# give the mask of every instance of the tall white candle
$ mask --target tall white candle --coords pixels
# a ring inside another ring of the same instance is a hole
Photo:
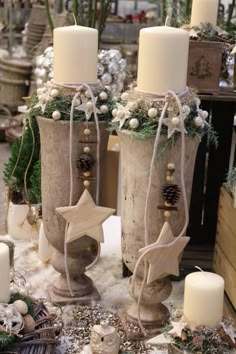
[[[84,83],[94,83],[97,79],[97,65],[98,43],[98,30],[76,25],[75,25],[73,26],[69,26],[56,28],[53,35],[54,41],[54,80],[58,82],[72,84]]]
[[[157,27],[151,27],[140,30],[139,45],[138,66],[137,89],[146,92],[152,92],[158,94],[165,94],[168,90],[172,90],[177,93],[182,91],[186,88],[188,60],[189,40],[189,36],[187,32],[183,30],[166,26],[161,26]]]
[[[10,265],[9,252],[9,248],[6,244],[0,243],[0,303],[8,303],[10,299]]]
[[[191,21],[191,25],[192,27],[201,25],[201,23],[205,23],[209,22],[214,25],[216,25],[217,21],[218,11],[218,5],[219,1],[217,0],[193,0],[192,4]]]
[[[184,301],[184,317],[185,321],[189,324],[198,325],[205,325],[213,328],[218,325],[222,318],[223,312],[224,290],[224,279],[220,276],[216,274],[208,272],[196,272],[188,275],[185,280]]]

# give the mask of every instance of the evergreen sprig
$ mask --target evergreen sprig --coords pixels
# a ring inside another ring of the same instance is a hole
[[[26,117],[25,127],[23,135],[19,138],[12,144],[10,157],[8,161],[4,166],[4,170],[3,172],[5,185],[8,187],[10,199],[14,199],[12,197],[17,194],[17,199],[18,203],[22,203],[29,202],[32,204],[37,204],[40,198],[34,198],[35,194],[29,192],[33,188],[39,189],[41,187],[31,185],[36,181],[31,178],[33,172],[35,168],[35,163],[39,160],[40,152],[40,141],[39,130],[36,118],[40,112],[39,108],[31,110]],[[24,180],[25,172],[30,161],[31,155],[34,148],[32,160],[29,166],[28,172],[26,178],[26,185],[30,196],[30,200],[28,200],[24,189]],[[33,138],[34,136],[35,143],[33,143]],[[14,168],[15,170],[13,174]]]

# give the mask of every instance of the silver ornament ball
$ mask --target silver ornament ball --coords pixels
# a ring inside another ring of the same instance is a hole
[[[108,72],[111,74],[116,74],[119,70],[119,65],[115,62],[112,61],[108,66]]]
[[[107,85],[111,84],[112,80],[112,77],[110,73],[107,72],[103,74],[101,78],[101,81],[103,85]]]
[[[199,116],[198,116],[194,118],[194,123],[196,127],[202,127],[203,125],[203,119]]]

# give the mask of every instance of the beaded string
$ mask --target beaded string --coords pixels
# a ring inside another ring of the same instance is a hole
[[[96,156],[97,160],[96,169],[96,204],[98,204],[99,200],[100,173],[100,131],[98,118],[96,110],[96,104],[93,92],[90,85],[86,83],[79,85],[73,86],[75,85],[67,85],[56,83],[59,87],[60,86],[67,88],[73,88],[77,91],[74,96],[72,101],[70,115],[70,121],[69,144],[69,154],[70,182],[69,205],[70,206],[72,205],[73,189],[73,176],[72,155],[72,151],[73,129],[73,120],[74,110],[76,103],[77,98],[80,96],[80,90],[84,87],[86,87],[90,94],[93,106],[93,110],[96,127],[97,139],[97,147]],[[70,277],[68,266],[68,256],[67,241],[66,237],[69,225],[68,221],[65,228],[64,247],[65,265],[66,277],[68,285],[69,290],[72,297],[75,295],[71,286]],[[88,125],[88,120],[86,116],[86,122]],[[98,84],[94,83],[94,86]]]
[[[144,234],[145,246],[149,246],[148,233],[148,224],[147,220],[151,190],[152,179],[156,154],[159,143],[160,138],[160,134],[165,114],[168,107],[168,97],[173,96],[177,103],[180,115],[181,133],[181,153],[180,166],[181,184],[183,196],[184,205],[185,223],[179,235],[175,239],[167,245],[162,245],[152,244],[139,258],[135,266],[131,283],[131,290],[134,295],[135,280],[137,277],[137,270],[141,262],[144,258],[149,252],[154,250],[168,247],[175,244],[185,233],[188,225],[189,219],[188,205],[187,200],[185,182],[184,176],[185,162],[185,136],[184,119],[182,105],[180,99],[176,93],[172,91],[168,91],[165,97],[165,104],[160,118],[158,127],[155,139],[151,164],[149,179],[148,184],[147,195],[145,203],[144,218]],[[143,280],[138,300],[138,322],[143,333],[146,335],[146,331],[142,324],[140,312],[141,310],[140,306],[144,289],[147,279],[148,265],[148,261],[144,259],[144,273]]]

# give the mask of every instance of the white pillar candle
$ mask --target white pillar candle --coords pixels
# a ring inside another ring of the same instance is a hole
[[[218,9],[218,5],[219,1],[217,0],[193,0],[192,4],[191,21],[191,25],[192,27],[196,26],[198,27],[202,24],[200,23],[205,23],[209,22],[214,25],[218,24],[217,23]]]
[[[189,36],[188,32],[183,30],[166,26],[161,26],[157,27],[152,27],[143,29],[140,31],[139,44],[138,69],[137,84],[137,89],[146,92],[161,94],[165,94],[168,90],[172,90],[177,93],[182,91],[186,88],[188,60],[189,40]]]
[[[224,279],[220,276],[216,274],[208,272],[196,272],[188,275],[185,280],[184,301],[184,320],[189,324],[196,325],[205,325],[213,328],[219,324],[222,319],[223,313],[224,289]]]
[[[0,303],[8,303],[10,299],[10,267],[9,252],[9,248],[6,244],[0,243],[0,292]]]
[[[97,81],[97,65],[98,43],[98,30],[76,25],[75,25],[73,26],[69,26],[56,28],[53,35],[54,41],[54,81],[69,84],[88,83],[92,83]]]

